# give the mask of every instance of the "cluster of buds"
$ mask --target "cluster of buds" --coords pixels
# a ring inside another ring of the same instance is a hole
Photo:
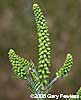
[[[18,78],[22,79],[27,80],[28,84],[31,88],[31,89],[33,92],[34,93],[47,93],[48,90],[51,86],[58,78],[67,76],[67,75],[71,69],[71,68],[73,64],[73,59],[71,54],[67,54],[65,61],[62,67],[57,71],[55,75],[56,75],[54,79],[50,82],[48,80],[50,71],[49,70],[50,65],[51,67],[50,60],[50,42],[48,30],[44,16],[40,8],[37,4],[33,4],[33,10],[35,18],[36,24],[37,24],[38,36],[38,43],[39,41],[38,48],[38,65],[36,70],[36,68],[32,61],[30,60],[31,61],[25,60],[25,59],[18,56],[13,49],[10,49],[8,53],[10,62],[12,66],[12,68],[15,73],[18,77]],[[76,94],[81,96],[81,88],[80,88]],[[75,99],[70,99],[73,100]]]

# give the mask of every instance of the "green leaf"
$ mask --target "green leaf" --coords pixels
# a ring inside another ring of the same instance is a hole
[[[40,90],[38,89],[42,86],[41,85],[40,81],[36,82],[38,81],[33,81],[32,78],[28,78],[27,81],[28,79],[28,83],[29,89],[34,93],[38,93],[36,92]]]

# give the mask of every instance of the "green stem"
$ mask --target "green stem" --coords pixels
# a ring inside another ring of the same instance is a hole
[[[58,77],[55,78],[47,85],[46,90],[47,90],[60,78]]]

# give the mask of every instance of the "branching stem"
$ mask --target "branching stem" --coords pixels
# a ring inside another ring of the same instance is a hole
[[[34,67],[33,71],[38,78],[38,73]]]
[[[58,77],[57,77],[53,79],[47,86],[45,90],[47,90],[60,78]]]

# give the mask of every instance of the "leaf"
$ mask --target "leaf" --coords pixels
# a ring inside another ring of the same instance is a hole
[[[33,93],[37,93],[38,90],[39,92],[39,90],[41,86],[41,85],[40,81],[36,81],[34,80],[33,82],[33,79],[28,77],[27,81],[28,81],[29,88]]]

